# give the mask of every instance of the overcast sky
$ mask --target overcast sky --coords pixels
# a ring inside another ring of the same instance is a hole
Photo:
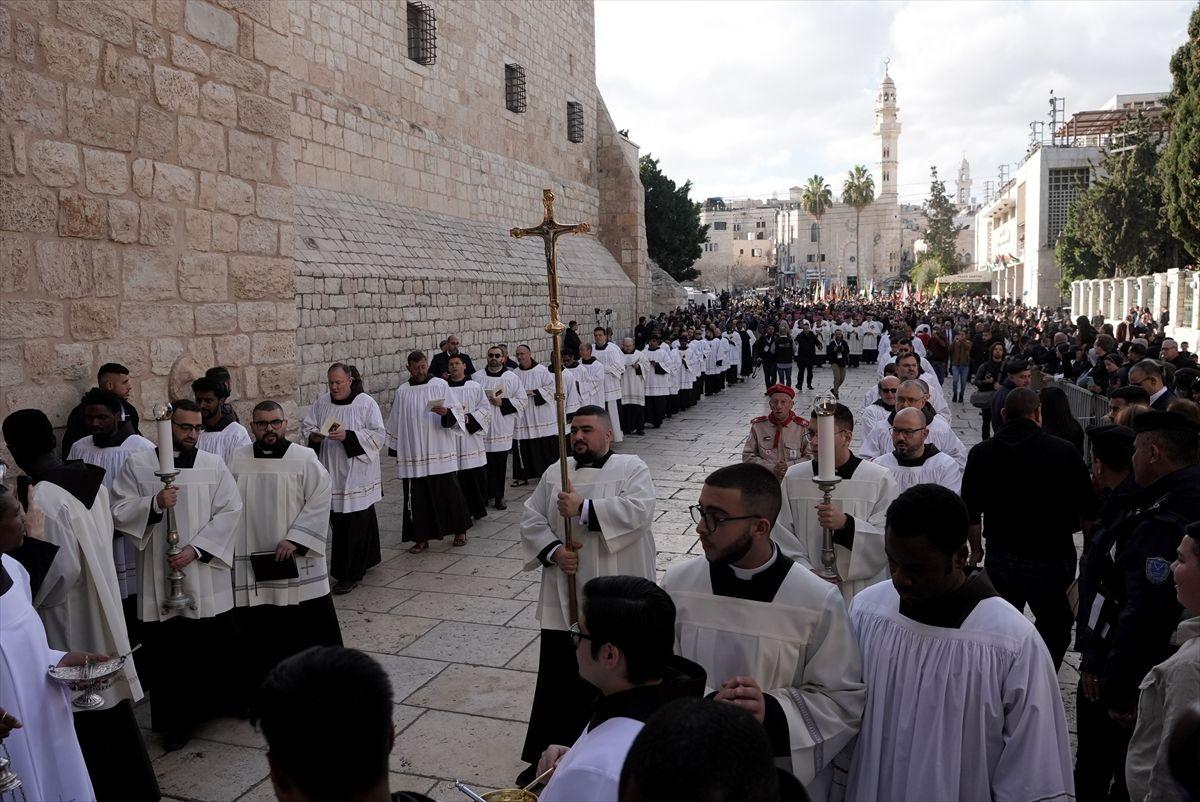
[[[802,2],[798,0],[596,0],[597,80],[615,122],[676,181],[693,180],[693,197],[786,197],[787,189],[815,173],[824,175],[837,194],[848,169],[859,162],[874,170],[879,148],[872,133],[875,93],[888,57],[900,105],[900,200],[920,204],[928,193],[930,164],[952,182],[964,150],[972,167],[973,195],[982,199],[984,180],[996,178],[1000,163],[1016,164],[1025,153],[1031,119],[1046,120],[1050,90],[1066,99],[1066,113],[1097,108],[1114,94],[1170,89],[1169,58],[1185,38],[1193,0],[1141,0],[1137,2]]]

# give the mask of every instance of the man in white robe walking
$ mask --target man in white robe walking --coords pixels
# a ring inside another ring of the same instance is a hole
[[[783,503],[772,537],[787,557],[814,571],[820,567],[824,528],[832,528],[836,563],[842,594],[847,604],[858,591],[887,578],[887,564],[883,549],[883,522],[888,506],[897,495],[896,482],[887,469],[862,459],[850,451],[854,425],[853,416],[847,407],[838,403],[835,413],[835,473],[840,479],[829,504],[823,503],[823,495],[812,479],[819,472],[816,458],[790,467],[782,481]],[[817,427],[810,426],[810,453],[817,454],[819,446]]]
[[[252,439],[244,426],[240,424],[228,404],[229,390],[225,384],[213,378],[201,377],[193,382],[191,386],[193,396],[200,408],[204,425],[198,444],[198,449],[219,455],[227,466],[235,450],[251,444]]]
[[[458,468],[456,476],[472,518],[479,519],[486,517],[487,485],[485,438],[492,421],[492,407],[481,386],[475,381],[467,377],[465,360],[459,355],[452,355],[448,361],[448,384],[449,392],[447,405],[451,412],[451,428],[457,443]]]
[[[895,411],[869,431],[863,433],[859,455],[871,461],[891,451],[893,446],[892,435],[895,415],[902,409],[914,409],[921,412],[926,421],[927,437],[931,443],[957,463],[960,469],[965,468],[968,450],[944,418],[937,414],[928,401],[925,381],[909,379],[901,382],[896,396]]]
[[[286,440],[287,420],[279,403],[267,399],[256,405],[251,416],[256,442],[235,451],[229,465],[243,503],[236,531],[234,575],[235,618],[246,647],[248,690],[253,694],[276,663],[311,646],[341,646],[342,639],[330,589],[327,557],[332,481],[313,450]]]
[[[529,345],[521,344],[516,349],[518,367],[516,373],[527,401],[524,409],[518,414],[514,430],[514,451],[513,486],[526,485],[530,479],[537,480],[558,455],[557,434],[557,417],[555,397],[555,376],[545,366],[534,361]]]
[[[235,481],[221,458],[196,448],[203,421],[197,404],[182,398],[172,405],[172,443],[160,443],[158,449],[172,448],[177,477],[167,489],[157,475],[161,463],[157,453],[143,451],[128,458],[113,486],[112,516],[116,526],[134,540],[138,548],[139,612],[149,655],[152,729],[163,734],[163,746],[168,752],[180,749],[187,743],[195,727],[224,710],[236,712],[245,705],[230,674],[229,647],[236,639],[232,616],[233,596],[230,572],[234,562],[235,531],[242,505]],[[182,609],[163,609],[169,590],[168,574],[175,568],[184,572],[182,589],[195,603]],[[167,559],[167,509],[172,510],[181,553]]]
[[[648,337],[648,343],[644,353],[647,367],[645,373],[646,423],[660,429],[667,412],[667,398],[673,392],[671,379],[673,374],[680,369],[680,364],[668,347],[660,345],[659,335],[652,333]]]
[[[513,436],[517,419],[528,401],[521,384],[514,371],[506,365],[503,348],[493,345],[487,352],[487,364],[484,370],[475,372],[473,378],[483,390],[491,407],[491,421],[484,435],[487,466],[487,499],[492,501],[495,509],[500,510],[508,509],[504,497],[508,455],[513,446]]]
[[[890,470],[897,483],[898,491],[902,492],[915,484],[931,483],[946,487],[957,494],[961,491],[962,469],[954,459],[927,440],[929,432],[929,423],[920,409],[906,408],[897,412],[889,429],[894,449],[875,458],[874,462]]]
[[[844,784],[844,765],[838,778],[833,761],[857,732],[866,694],[862,683],[859,651],[838,589],[783,555],[769,535],[783,503],[779,482],[771,470],[751,462],[722,468],[707,476],[697,505],[691,508],[705,555],[669,567],[662,583],[677,604],[676,649],[679,654],[702,665],[717,698],[746,708],[765,726],[777,763],[794,774],[805,786],[812,800],[829,799],[831,786]]]
[[[534,766],[548,745],[574,742],[588,720],[594,689],[580,677],[571,638],[567,575],[574,575],[580,587],[593,577],[617,575],[638,576],[654,581],[655,573],[655,549],[652,530],[656,494],[647,465],[637,456],[612,453],[612,422],[605,408],[582,407],[571,422],[567,488],[562,487],[558,462],[547,468],[532,495],[526,501],[520,527],[527,572],[541,568],[541,586],[537,616],[541,629],[538,677],[522,759]],[[566,540],[564,516],[571,520],[571,540]]]
[[[329,392],[316,399],[301,425],[300,433],[309,447],[315,449],[332,482],[330,510],[330,541],[329,572],[335,582],[332,591],[336,596],[352,592],[370,568],[381,563],[379,529],[374,505],[382,499],[380,454],[386,443],[386,429],[378,403],[364,389],[362,377],[355,366],[339,362],[331,365],[327,372]]]
[[[645,367],[644,352],[635,350],[633,338],[626,337],[622,342],[622,357],[624,361],[624,369],[621,379],[621,397],[620,428],[627,434],[644,435],[645,409]]]
[[[601,363],[604,369],[603,388],[603,402],[597,405],[605,407],[614,423],[613,442],[618,443],[623,441],[622,427],[620,426],[622,398],[622,378],[625,368],[625,361],[619,348],[610,342],[607,330],[603,327],[598,326],[593,330],[594,346],[590,347],[592,357]],[[583,344],[581,344],[581,360],[587,360],[587,355],[582,352]]]
[[[885,800],[921,802],[956,802],[960,800],[1033,800],[1059,802],[1075,800],[1067,725],[1057,677],[1050,655],[1032,623],[996,593],[983,570],[967,571],[968,516],[965,505],[950,489],[923,483],[907,490],[889,508],[886,521],[886,550],[893,578],[860,592],[850,605],[850,617],[861,648],[868,701],[852,760],[846,798],[850,802]]]

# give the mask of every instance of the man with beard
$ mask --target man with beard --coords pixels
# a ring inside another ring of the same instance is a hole
[[[313,645],[341,646],[342,640],[330,589],[327,562],[329,519],[332,485],[329,475],[313,450],[290,442],[286,439],[287,422],[280,404],[267,399],[253,409],[254,444],[237,449],[229,464],[242,500],[242,509],[236,531],[234,578],[235,617],[247,652],[247,690],[253,693],[278,662]]]
[[[718,699],[747,709],[764,725],[778,763],[793,773],[805,786],[811,800],[827,800],[834,784],[834,758],[855,737],[866,699],[859,653],[840,592],[785,556],[770,536],[782,503],[779,481],[763,466],[743,463],[722,468],[707,476],[697,505],[690,507],[705,555],[669,567],[662,583],[676,604],[676,653],[703,666]]]
[[[218,455],[227,466],[234,452],[252,442],[246,428],[239,423],[232,411],[226,412],[228,391],[224,384],[214,379],[203,377],[194,381],[191,386],[194,397],[201,411],[204,427],[198,442],[198,449]]]
[[[119,419],[121,401],[114,393],[94,388],[83,396],[84,422],[92,435],[76,441],[71,447],[69,460],[81,460],[104,470],[103,483],[110,493],[116,478],[130,454],[155,450],[154,443],[132,431],[128,425],[122,425]],[[131,646],[141,642],[137,598],[137,549],[133,540],[118,532],[114,532],[112,551],[125,622]]]
[[[914,409],[920,411],[926,422],[926,435],[933,445],[956,462],[961,469],[966,466],[967,450],[959,437],[941,416],[936,415],[928,400],[924,382],[919,380],[907,380],[900,383],[897,394],[895,411],[880,425],[863,437],[859,453],[864,458],[872,460],[893,450],[894,416],[903,409]]]
[[[382,499],[380,453],[386,443],[386,431],[379,405],[365,390],[357,367],[338,362],[331,365],[327,372],[328,391],[314,401],[301,425],[301,436],[316,452],[332,483],[330,510],[330,575],[337,581],[332,590],[335,595],[349,594],[363,578],[367,570],[381,562],[379,531],[374,505]]]
[[[466,375],[468,379],[476,371],[469,355],[459,350],[460,342],[458,335],[450,334],[445,341],[445,349],[434,355],[429,367],[429,375],[445,379],[449,373],[449,362],[450,358],[457,356],[463,360],[466,368]]]
[[[528,400],[514,371],[506,366],[503,349],[499,346],[493,346],[487,350],[487,365],[483,371],[477,371],[472,378],[481,386],[491,407],[491,421],[484,436],[487,467],[487,498],[493,501],[495,509],[502,510],[508,508],[503,498],[508,455],[513,446],[513,434],[517,417],[525,407]]]
[[[97,371],[97,389],[105,390],[114,393],[121,401],[121,409],[118,416],[121,424],[126,425],[135,433],[139,433],[139,417],[136,409],[128,400],[132,390],[132,385],[127,367],[117,363],[104,363]],[[61,454],[64,459],[68,457],[71,447],[76,440],[86,437],[90,433],[84,421],[84,405],[81,403],[72,410],[68,417],[61,445]]]
[[[596,690],[580,677],[571,635],[567,575],[574,575],[580,586],[597,576],[637,576],[655,580],[655,548],[652,530],[656,494],[647,465],[637,456],[611,452],[612,424],[605,409],[597,406],[581,407],[572,420],[567,486],[562,488],[559,464],[550,465],[527,501],[520,521],[526,571],[541,569],[541,591],[537,615],[541,630],[538,676],[522,758],[531,765],[526,773],[531,780],[537,763],[548,745],[573,742],[587,723]],[[564,516],[571,521],[571,541],[566,540]]]
[[[919,408],[909,407],[896,411],[890,429],[894,449],[877,457],[875,463],[889,469],[896,480],[900,493],[916,484],[933,483],[947,488],[958,494],[961,488],[962,467],[953,457],[942,451],[933,443],[927,442],[930,430],[930,423]]]
[[[644,354],[635,350],[633,338],[623,338],[621,349],[624,362],[624,370],[621,377],[622,397],[620,424],[626,434],[644,435],[645,405]],[[681,402],[683,390],[679,393]]]
[[[156,453],[142,452],[128,457],[113,486],[112,517],[117,527],[135,540],[138,548],[139,612],[149,655],[152,730],[162,733],[164,750],[175,751],[187,744],[194,728],[223,710],[245,706],[229,683],[229,644],[235,642],[231,570],[234,560],[235,531],[242,507],[235,481],[220,457],[196,449],[203,421],[198,405],[187,398],[175,402],[171,421],[172,441],[157,447],[173,449],[177,477],[167,489],[157,475],[161,463]],[[170,610],[162,607],[169,587],[168,572],[183,570],[182,590],[195,601],[191,607]],[[171,509],[180,552],[167,559],[167,510]]]
[[[449,386],[445,380],[430,375],[425,354],[419,350],[410,352],[407,358],[409,380],[397,387],[387,426],[389,453],[397,457],[397,472],[403,483],[404,504],[402,523],[404,542],[412,542],[409,552],[415,554],[427,551],[429,540],[453,536],[453,546],[466,545],[466,531],[472,523],[463,494],[457,481],[458,459],[456,438],[450,430],[454,417],[449,407]]]

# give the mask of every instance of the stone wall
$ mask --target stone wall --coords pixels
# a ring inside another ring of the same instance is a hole
[[[293,404],[296,393],[295,307],[292,262],[292,161],[287,97],[271,97],[281,66],[265,56],[263,43],[288,39],[290,22],[285,3],[228,0],[223,7],[200,0],[5,0],[0,6],[0,294],[5,311],[0,321],[0,416],[26,406],[43,408],[58,425],[94,380],[97,366],[110,360],[128,365],[134,377],[134,402],[145,411],[204,367],[222,363],[232,368],[239,393],[246,398],[273,397]]]

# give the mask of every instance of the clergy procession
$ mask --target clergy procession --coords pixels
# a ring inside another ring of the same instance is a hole
[[[385,392],[345,361],[327,367],[327,390],[293,421],[279,402],[261,401],[240,421],[229,371],[217,365],[150,416],[132,408],[129,369],[105,363],[58,436],[45,410],[20,409],[3,420],[4,443],[20,471],[15,492],[0,487],[0,752],[31,800],[155,801],[163,796],[151,754],[181,750],[213,718],[250,718],[264,735],[278,799],[345,800],[389,799],[387,764],[416,746],[394,731],[390,677],[342,631],[392,568],[465,554],[482,568],[497,553],[470,534],[495,515],[531,588],[536,676],[523,736],[504,746],[524,767],[506,782],[546,802],[661,800],[1200,800],[1200,440],[1195,367],[1154,324],[1115,340],[1111,322],[979,298],[819,298],[799,289],[750,294],[641,319],[627,337],[602,325],[582,336],[573,320],[553,342],[488,345],[478,367],[453,333],[432,353],[398,344],[408,378]],[[695,454],[695,483],[663,492],[647,430],[669,444],[703,420],[720,420],[746,433],[734,450]],[[691,520],[686,554],[662,550],[664,508],[677,500]],[[1103,420],[1076,420],[1066,394],[1107,400]],[[387,485],[397,489],[398,520],[379,514]],[[342,768],[336,780],[305,765],[306,759]],[[398,526],[403,551],[380,535]],[[736,419],[741,404],[763,413]]]

